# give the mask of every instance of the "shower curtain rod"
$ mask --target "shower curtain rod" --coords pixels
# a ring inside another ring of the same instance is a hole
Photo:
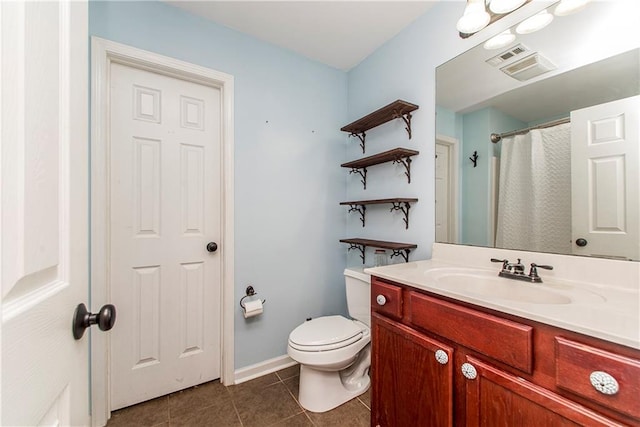
[[[560,119],[544,123],[534,126],[518,130],[508,132],[499,134],[495,133],[492,133],[490,138],[492,143],[498,143],[502,138],[515,135],[524,134],[534,129],[539,129],[551,127],[562,124],[570,122],[570,117]]]

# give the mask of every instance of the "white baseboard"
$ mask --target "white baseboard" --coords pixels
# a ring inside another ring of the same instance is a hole
[[[265,361],[235,370],[235,379],[234,384],[239,384],[280,370],[297,364],[297,362],[292,359],[287,355],[283,355],[278,357],[266,360]]]

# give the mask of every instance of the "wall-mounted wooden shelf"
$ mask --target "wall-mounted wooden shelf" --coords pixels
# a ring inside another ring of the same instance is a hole
[[[417,202],[418,198],[390,198],[386,199],[365,200],[341,202],[340,205],[350,205],[349,212],[358,212],[360,215],[360,219],[364,228],[365,224],[365,214],[367,205],[382,204],[392,204],[390,211],[399,210],[404,214],[405,229],[408,229],[409,223],[409,219],[408,215],[411,203]]]
[[[341,239],[340,242],[349,244],[349,250],[353,249],[357,249],[360,251],[363,264],[365,263],[365,247],[373,247],[392,250],[391,259],[395,256],[401,256],[408,263],[408,257],[411,249],[418,248],[416,244],[382,241],[358,238],[350,238],[348,239]]]
[[[361,180],[366,190],[366,185],[367,167],[388,162],[401,163],[405,168],[405,174],[408,179],[409,184],[411,181],[410,169],[411,161],[411,156],[418,155],[419,151],[403,148],[397,148],[380,153],[364,158],[341,164],[341,167],[351,168],[350,173],[357,173],[361,176]]]
[[[397,100],[341,128],[341,131],[349,132],[351,136],[357,136],[360,140],[360,145],[364,154],[365,150],[365,145],[366,131],[388,122],[394,119],[400,118],[404,120],[409,139],[411,139],[411,112],[417,110],[420,106],[401,100]]]

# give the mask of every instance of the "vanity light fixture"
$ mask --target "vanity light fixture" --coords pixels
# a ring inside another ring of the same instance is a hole
[[[527,34],[532,33],[541,29],[545,27],[550,24],[554,20],[554,16],[545,9],[533,16],[521,22],[516,28],[516,32],[519,34]]]
[[[486,41],[483,46],[486,50],[490,50],[502,48],[512,43],[516,38],[515,34],[512,33],[510,29],[509,29],[501,33]]]
[[[518,8],[524,4],[526,0],[492,0],[489,4],[490,11],[496,14],[504,14],[509,13]]]
[[[559,16],[565,16],[579,11],[583,9],[591,0],[561,0],[559,4],[555,7],[554,11],[554,15]]]
[[[467,34],[472,34],[479,31],[488,25],[491,18],[485,7],[485,0],[468,0],[462,17],[457,22],[456,28],[460,33]]]
[[[460,37],[464,39],[469,37],[491,24],[504,17],[515,10],[534,0],[466,0],[466,5],[463,15],[457,22],[456,26],[459,32]]]

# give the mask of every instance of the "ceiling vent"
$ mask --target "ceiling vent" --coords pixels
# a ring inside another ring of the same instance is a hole
[[[525,81],[542,74],[556,69],[556,66],[549,60],[539,53],[535,53],[504,67],[501,68],[501,71],[514,78],[520,81]]]
[[[521,44],[518,44],[505,51],[485,61],[489,64],[493,66],[497,66],[522,54],[530,52],[530,50],[525,46]]]

